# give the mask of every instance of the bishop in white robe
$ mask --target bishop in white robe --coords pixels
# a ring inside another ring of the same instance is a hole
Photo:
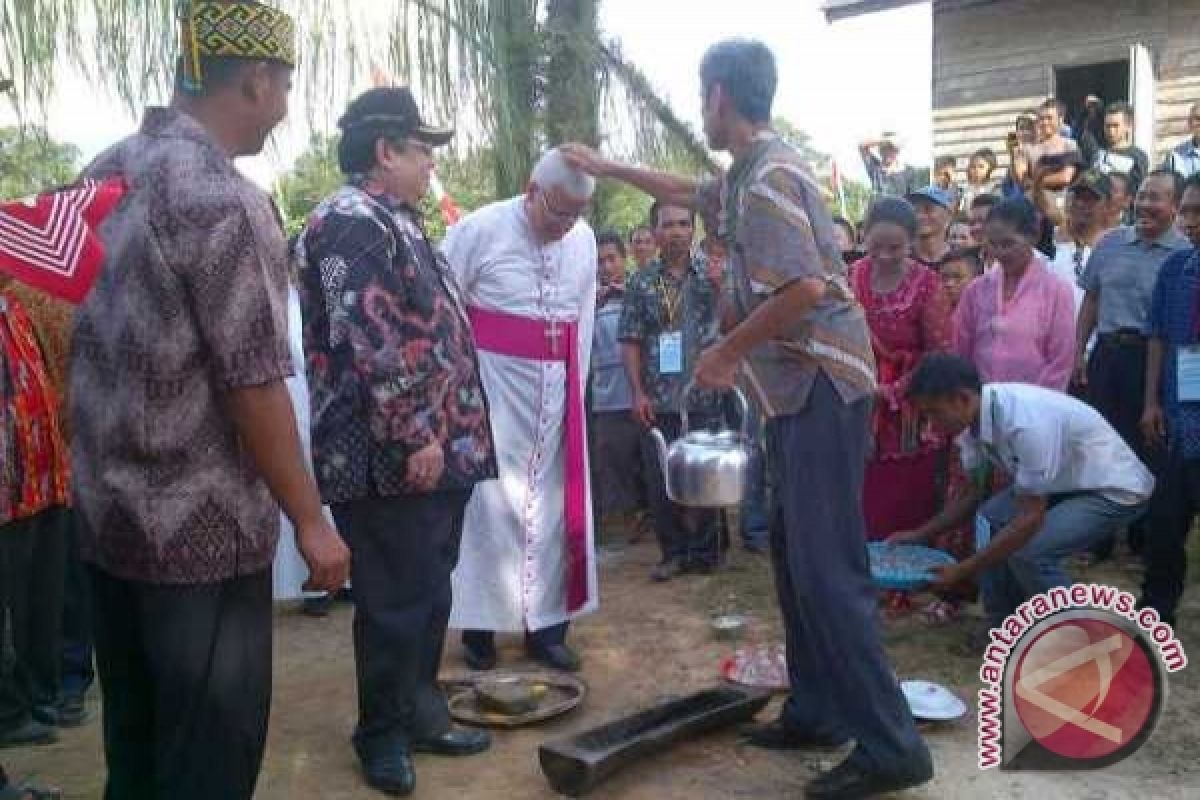
[[[477,669],[495,665],[494,631],[525,632],[532,657],[558,668],[577,669],[579,660],[565,645],[566,622],[597,607],[597,583],[583,401],[593,329],[596,291],[596,247],[592,230],[582,218],[595,185],[592,179],[568,167],[557,151],[551,151],[536,165],[527,194],[485,207],[463,219],[449,231],[443,245],[471,316],[499,461],[499,480],[478,485],[467,508],[459,563],[454,575],[451,627],[463,629],[468,664]]]

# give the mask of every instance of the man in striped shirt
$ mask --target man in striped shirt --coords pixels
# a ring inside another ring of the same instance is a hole
[[[817,183],[799,154],[767,127],[777,80],[773,54],[760,43],[735,39],[712,46],[701,65],[705,129],[711,148],[730,151],[735,160],[722,181],[702,182],[614,163],[577,144],[563,148],[573,164],[596,175],[626,181],[670,204],[689,203],[706,215],[706,229],[717,230],[729,245],[730,267],[723,312],[726,335],[698,358],[694,374],[700,386],[730,388],[740,370],[767,420],[765,434],[775,493],[770,516],[772,556],[786,630],[791,696],[779,719],[748,734],[752,744],[789,749],[837,745],[853,737],[857,745],[847,760],[810,782],[807,798],[863,797],[923,784],[932,778],[933,766],[880,644],[866,556],[861,501],[871,401],[876,385],[869,333],[862,308],[854,301]]]

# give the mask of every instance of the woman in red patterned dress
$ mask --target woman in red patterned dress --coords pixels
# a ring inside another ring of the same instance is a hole
[[[879,384],[874,413],[875,452],[866,469],[863,504],[869,540],[881,540],[894,531],[918,527],[936,513],[942,499],[938,477],[946,444],[925,425],[904,395],[910,374],[925,353],[950,349],[952,309],[937,274],[912,259],[909,251],[917,229],[916,214],[906,200],[882,197],[873,204],[864,223],[866,256],[851,268],[851,284],[866,313],[876,360]]]

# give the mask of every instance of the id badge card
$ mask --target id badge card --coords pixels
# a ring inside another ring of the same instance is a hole
[[[976,552],[984,551],[991,541],[991,526],[988,520],[981,514],[976,514],[974,525],[975,543]]]
[[[1177,352],[1177,376],[1178,398],[1180,402],[1200,402],[1200,346],[1180,347]]]
[[[683,373],[683,338],[681,330],[660,334],[658,343],[659,371],[660,375],[677,375]]]

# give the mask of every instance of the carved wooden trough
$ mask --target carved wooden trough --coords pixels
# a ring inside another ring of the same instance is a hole
[[[573,797],[581,796],[617,771],[646,756],[660,751],[689,738],[750,719],[767,704],[771,696],[769,692],[735,687],[720,687],[698,692],[613,721],[579,734],[545,743],[539,749],[539,759],[543,773],[557,792]]]

